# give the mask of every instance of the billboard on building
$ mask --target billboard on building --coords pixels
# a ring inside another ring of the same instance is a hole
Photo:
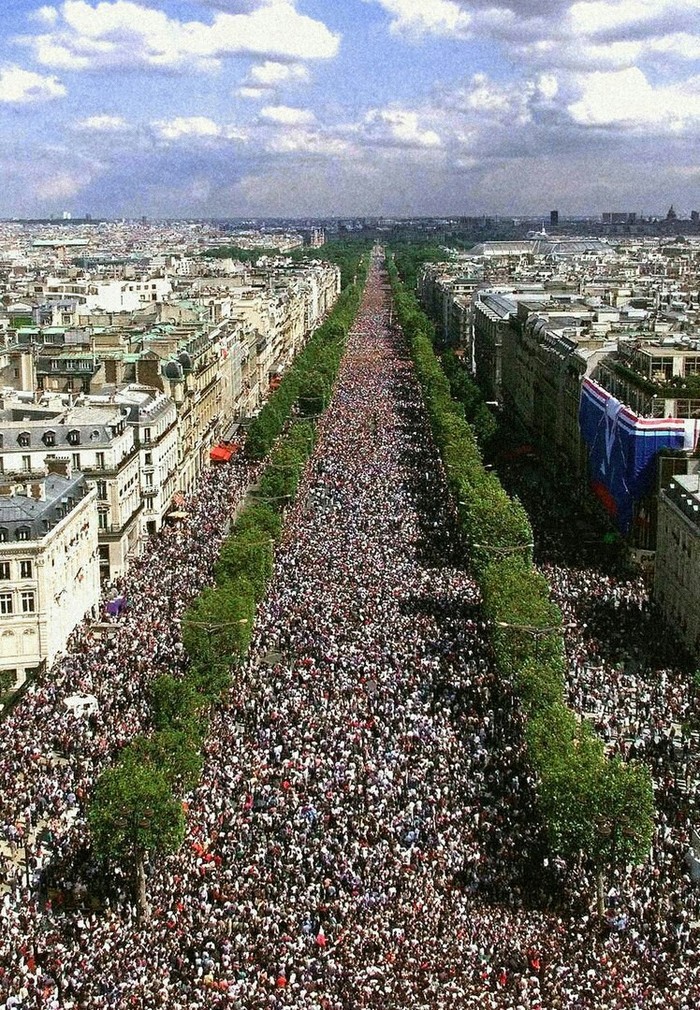
[[[634,513],[634,505],[646,496],[653,488],[657,455],[663,449],[681,450],[687,447],[687,438],[692,436],[687,424],[683,419],[667,418],[656,419],[640,417],[592,380],[583,379],[579,413],[580,431],[589,451],[589,470],[593,489],[614,520],[619,531],[625,536],[629,531]]]

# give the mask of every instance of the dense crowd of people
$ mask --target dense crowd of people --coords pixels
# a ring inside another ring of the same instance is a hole
[[[73,903],[42,899],[35,880],[17,873],[0,901],[0,1007],[348,1010],[355,1008],[437,1010],[463,1004],[503,1010],[665,1007],[689,1010],[700,1002],[700,948],[696,949],[697,895],[683,865],[691,805],[680,815],[663,797],[652,859],[643,869],[614,879],[605,923],[593,915],[594,883],[582,869],[547,857],[524,747],[522,718],[509,686],[493,667],[475,583],[469,574],[407,348],[391,321],[385,276],[375,258],[331,404],[318,426],[319,441],[285,525],[268,594],[260,607],[249,657],[235,673],[226,702],[213,713],[200,785],[187,797],[187,840],[175,855],[148,865],[151,920],[139,920],[126,877],[110,881],[114,897],[99,909],[90,905],[90,885],[74,861]],[[147,684],[158,672],[180,672],[185,664],[177,623],[189,598],[208,581],[225,526],[251,475],[243,462],[204,476],[183,528],[165,530],[115,591],[130,603],[98,641],[88,624],[77,633],[68,654],[2,725],[0,819],[6,834],[49,819],[51,858],[67,866],[86,840],[85,809],[95,777],[126,739],[148,727]],[[693,780],[694,750],[669,730],[690,713],[679,671],[643,668],[648,643],[635,634],[640,625],[655,633],[638,587],[620,577],[580,570],[552,557],[544,565],[571,630],[571,704],[591,714],[611,746],[651,761],[659,785],[679,788],[670,762],[685,760]],[[97,697],[97,713],[77,719],[61,702],[75,692]],[[636,674],[609,658],[632,642],[638,648]]]

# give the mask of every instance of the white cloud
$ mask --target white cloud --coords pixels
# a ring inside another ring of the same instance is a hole
[[[686,32],[679,32],[655,38],[647,43],[647,48],[650,55],[663,54],[689,61],[700,60],[700,35],[692,35]]]
[[[58,171],[36,182],[34,189],[34,196],[40,200],[46,200],[65,199],[76,196],[90,180],[83,174],[75,174],[68,171]]]
[[[568,111],[575,122],[587,126],[626,126],[633,129],[646,130],[652,128],[661,132],[678,132],[700,125],[700,78],[692,78],[685,82],[654,87],[639,68],[630,68],[615,72],[596,72],[579,77],[580,98],[568,105]]]
[[[265,106],[260,111],[261,118],[276,123],[286,125],[308,125],[315,121],[315,115],[310,110],[281,105],[275,106]]]
[[[286,128],[278,131],[267,141],[265,148],[268,152],[276,154],[293,154],[297,156],[329,158],[340,159],[360,155],[356,148],[348,141],[332,134],[324,133],[317,129],[311,130],[304,128]]]
[[[131,128],[126,120],[120,115],[101,114],[88,117],[75,123],[75,128],[82,131],[100,133],[119,133],[127,131]]]
[[[469,34],[472,22],[471,15],[452,0],[374,0],[393,17],[389,27],[393,33],[419,37],[426,35],[454,36],[465,37]]]
[[[537,87],[542,98],[546,100],[553,100],[557,95],[559,91],[559,85],[556,77],[552,74],[541,74],[537,82]]]
[[[268,60],[263,63],[253,66],[248,76],[248,80],[250,84],[259,88],[276,88],[284,84],[297,82],[308,83],[310,76],[308,69],[304,66],[299,64],[289,64]]]
[[[660,5],[659,0],[616,0],[612,3],[605,0],[585,0],[573,4],[569,11],[569,19],[572,29],[577,33],[588,35],[601,34],[622,28],[628,29],[630,25],[653,21],[659,12]]]
[[[29,104],[37,103],[64,97],[68,93],[66,88],[55,76],[46,76],[15,66],[6,66],[0,70],[0,102],[8,103]]]
[[[247,99],[255,100],[268,99],[270,94],[269,89],[265,88],[259,88],[246,86],[242,86],[237,90],[237,94],[241,97]]]
[[[200,116],[192,117],[178,117],[168,120],[157,120],[152,122],[151,126],[156,136],[163,141],[176,141],[186,138],[195,138],[199,140],[235,140],[242,141],[246,139],[245,132],[233,126],[224,126],[207,117]]]
[[[55,24],[58,19],[58,13],[55,7],[46,5],[37,9],[29,14],[30,19],[36,21],[37,23],[50,26]]]
[[[446,110],[455,112],[481,131],[492,128],[494,124],[506,128],[530,124],[537,110],[552,108],[559,91],[559,80],[554,74],[542,74],[531,80],[524,80],[503,84],[493,81],[484,73],[474,74],[466,87],[445,92],[442,97],[442,105]]]
[[[441,138],[434,130],[422,127],[419,121],[419,115],[415,110],[396,108],[373,109],[368,112],[358,126],[351,128],[363,139],[378,146],[416,148],[437,148],[441,146]]]
[[[207,71],[218,69],[222,58],[243,54],[297,61],[332,58],[337,52],[340,39],[321,22],[297,12],[294,0],[258,0],[258,6],[246,14],[215,13],[212,22],[182,21],[168,16],[164,11],[130,0],[100,0],[94,5],[86,0],[64,0],[55,10],[56,18],[46,15],[43,19],[45,31],[18,39],[30,48],[36,60],[46,66],[77,70],[124,67],[158,70]]]
[[[665,0],[579,0],[562,9],[559,17],[520,17],[500,6],[477,14],[476,22],[483,34],[506,40],[519,61],[549,68],[565,68],[579,72],[624,69],[654,61],[667,75],[678,71],[674,64],[697,60],[700,53],[700,30],[692,31],[693,26],[700,24],[700,0],[685,0],[682,5]]]

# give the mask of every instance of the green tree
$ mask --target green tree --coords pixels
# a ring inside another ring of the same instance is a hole
[[[308,416],[321,414],[327,405],[330,397],[330,387],[326,377],[320,371],[314,370],[307,373],[299,384],[298,399],[300,414]]]
[[[236,524],[232,533],[224,542],[215,570],[216,582],[220,585],[229,580],[240,578],[246,578],[251,585],[256,600],[262,599],[273,571],[273,541],[264,530],[251,526],[240,528]]]
[[[592,802],[594,828],[591,855],[597,874],[598,911],[603,912],[605,874],[622,866],[641,863],[648,857],[652,840],[654,824],[654,808],[653,789],[649,768],[634,762],[626,764],[617,756],[604,762],[594,783]]]
[[[255,612],[255,600],[252,586],[245,578],[228,579],[223,585],[205,589],[183,615],[182,624],[183,643],[193,668],[193,682],[209,702],[216,701],[227,684],[231,667],[238,664],[246,654],[251,637]]]
[[[148,919],[150,911],[146,890],[144,863],[147,855],[165,854],[177,850],[184,837],[185,821],[182,803],[173,794],[166,776],[151,766],[127,760],[105,770],[98,779],[88,813],[88,819],[94,850],[97,856],[134,868],[135,898],[140,916]]]
[[[277,541],[281,534],[282,523],[278,512],[270,506],[263,503],[259,503],[252,505],[247,505],[241,512],[236,520],[235,525],[236,530],[255,531],[261,533],[261,539],[265,537]]]
[[[134,738],[119,757],[122,763],[132,762],[140,766],[150,768],[155,772],[164,776],[174,794],[181,795],[192,790],[196,786],[200,776],[202,767],[202,759],[198,745],[198,741],[187,732],[177,728],[167,728],[147,736],[143,735]]]
[[[523,706],[529,715],[533,715],[551,708],[556,705],[563,705],[564,692],[563,663],[537,661],[533,659],[525,662],[515,673],[516,686]]]
[[[150,698],[153,722],[158,730],[173,729],[182,729],[189,733],[194,733],[198,727],[199,711],[202,701],[195,690],[189,678],[176,678],[168,674],[164,674],[154,680],[150,687]]]

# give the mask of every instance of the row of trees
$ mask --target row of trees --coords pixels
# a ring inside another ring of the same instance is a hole
[[[297,248],[284,253],[274,247],[266,247],[254,249],[246,249],[234,244],[227,244],[202,251],[200,257],[207,259],[234,259],[244,263],[255,263],[263,257],[272,258],[284,257],[296,262],[302,262],[306,260],[321,260],[333,263],[339,267],[341,272],[341,285],[344,289],[356,280],[359,256],[364,254],[370,249],[370,244],[367,240],[353,239],[334,239],[319,247],[309,247]],[[32,324],[30,319],[26,325]]]
[[[597,870],[599,908],[602,912],[604,870],[646,859],[653,830],[653,792],[648,768],[606,757],[603,744],[587,721],[578,718],[565,704],[565,658],[562,615],[551,599],[548,583],[532,563],[533,533],[526,512],[518,500],[507,495],[495,473],[485,470],[475,430],[481,409],[475,401],[474,384],[458,375],[462,366],[449,354],[440,361],[433,347],[434,327],[400,279],[394,263],[389,267],[398,319],[409,341],[433,431],[443,461],[460,528],[470,546],[470,561],[482,589],[484,611],[498,669],[514,683],[527,718],[526,735],[529,757],[537,776],[540,807],[552,850],[573,861],[585,860]]]
[[[315,446],[315,426],[304,414],[316,413],[326,404],[342,354],[345,336],[359,305],[361,290],[358,282],[345,291],[328,321],[319,329],[295,363],[293,381],[284,383],[287,408],[275,418],[281,424],[267,465],[224,542],[214,571],[214,584],[201,592],[182,616],[182,640],[190,662],[188,671],[181,679],[165,674],[152,683],[149,696],[154,732],[134,738],[99,777],[88,813],[95,856],[133,869],[136,902],[142,916],[149,916],[145,870],[145,857],[175,851],[183,840],[185,829],[184,795],[196,786],[202,767],[202,748],[212,706],[218,703],[230,684],[231,671],[239,666],[248,651],[254,625],[256,605],[263,597],[273,572],[274,546],[281,536],[283,508],[294,498],[305,465]],[[309,389],[324,391],[309,410]],[[361,280],[366,272],[358,253],[357,275]]]

